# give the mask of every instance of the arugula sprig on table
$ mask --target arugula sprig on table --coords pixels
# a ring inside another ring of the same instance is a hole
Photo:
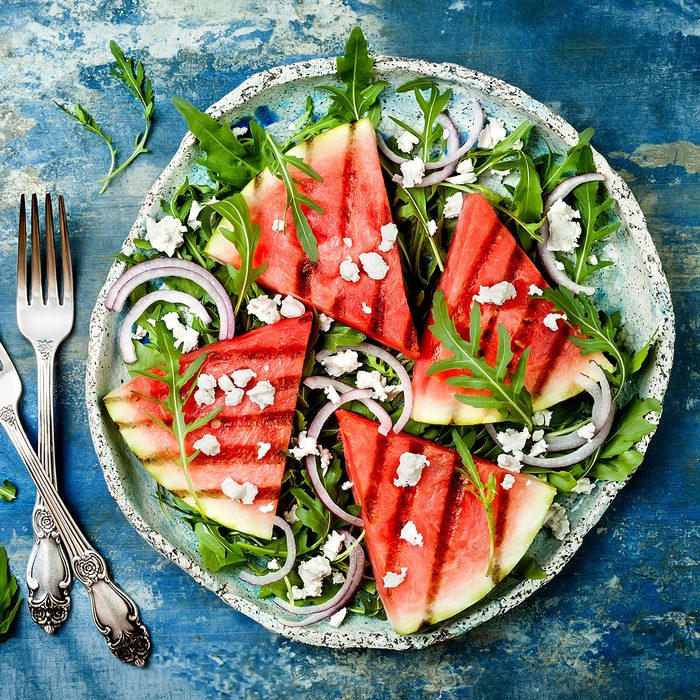
[[[8,502],[15,500],[17,492],[17,488],[13,483],[6,479],[0,483],[0,500]]]
[[[16,578],[10,572],[6,550],[0,546],[0,643],[7,641],[11,627],[19,610],[22,601],[18,594],[18,586]]]

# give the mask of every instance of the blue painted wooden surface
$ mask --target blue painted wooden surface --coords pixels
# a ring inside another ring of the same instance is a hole
[[[36,421],[33,354],[14,324],[14,254],[17,202],[21,192],[62,191],[68,201],[80,300],[74,334],[64,346],[57,380],[64,495],[77,516],[111,563],[116,576],[138,602],[154,639],[154,652],[147,670],[127,669],[109,655],[92,627],[83,590],[74,587],[74,609],[68,625],[53,639],[46,636],[22,613],[16,636],[0,648],[0,696],[4,698],[217,697],[232,693],[238,697],[455,697],[689,697],[700,693],[698,606],[700,587],[698,572],[698,335],[700,216],[698,102],[700,55],[700,11],[694,2],[574,0],[562,4],[538,0],[427,2],[376,0],[252,2],[144,0],[51,1],[5,0],[0,6],[0,332],[26,382],[24,413],[31,430]],[[254,71],[288,61],[338,53],[351,27],[359,21],[375,51],[460,63],[506,79],[554,108],[579,129],[596,126],[595,144],[623,174],[642,204],[671,284],[678,321],[677,358],[662,423],[642,468],[559,577],[518,609],[451,643],[418,652],[334,651],[293,644],[239,615],[154,552],[131,529],[108,494],[88,435],[83,398],[83,375],[89,313],[110,262],[135,217],[143,195],[174,152],[185,129],[168,100],[178,94],[206,107]],[[158,97],[157,122],[147,154],[100,198],[93,183],[105,170],[104,152],[51,105],[51,98],[77,99],[112,127],[121,148],[129,150],[138,116],[127,96],[111,89],[107,43],[111,37],[146,61]],[[4,437],[0,441],[0,478],[11,477],[21,489],[15,504],[0,504],[0,543],[7,547],[15,574],[21,579],[31,545],[29,522],[34,492]]]

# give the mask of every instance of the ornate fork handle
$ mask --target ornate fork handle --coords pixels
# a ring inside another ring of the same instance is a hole
[[[44,472],[41,464],[22,428],[15,408],[11,406],[0,406],[0,421],[18,452],[46,505],[47,515],[65,543],[76,578],[87,587],[90,598],[94,622],[106,640],[110,650],[120,661],[143,667],[150,652],[151,644],[149,633],[141,621],[137,606],[131,598],[112,582],[109,576],[105,560],[89,543],[71,516],[53,485]]]
[[[34,543],[27,565],[28,606],[30,613],[35,622],[50,634],[60,627],[67,618],[70,607],[70,587],[72,579],[70,566],[61,537],[44,505],[41,495],[38,491],[32,519],[34,534]],[[55,486],[57,482],[56,475],[53,410],[53,372],[56,343],[50,340],[40,340],[36,346],[36,354],[38,373],[38,450],[41,463],[44,467],[44,472]]]

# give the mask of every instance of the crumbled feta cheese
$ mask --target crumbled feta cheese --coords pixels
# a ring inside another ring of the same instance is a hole
[[[285,521],[289,524],[293,524],[300,519],[296,516],[297,507],[298,509],[298,504],[294,503],[288,511],[284,512],[283,517]]]
[[[226,406],[234,407],[240,405],[243,399],[244,395],[244,390],[236,387],[235,386],[232,390],[225,392],[224,402]]]
[[[437,225],[436,221],[431,219],[427,223],[427,228],[428,234],[432,237],[434,236],[437,231]]]
[[[172,333],[174,340],[175,347],[180,347],[183,353],[187,353],[196,348],[198,344],[199,334],[196,330],[183,324],[180,320],[179,315],[175,312],[169,312],[163,316],[161,320]]]
[[[383,577],[383,584],[385,588],[394,588],[401,584],[405,580],[407,573],[407,567],[401,567],[400,573],[391,572],[387,572]]]
[[[317,359],[322,365],[327,373],[333,377],[338,377],[344,374],[352,372],[359,368],[362,364],[358,359],[358,353],[349,349],[339,352],[332,352],[324,350],[320,351],[317,355]]]
[[[399,487],[416,486],[420,479],[424,468],[430,464],[429,460],[423,455],[409,452],[404,452],[400,457],[399,465],[397,469],[397,478],[394,479],[394,486]]]
[[[544,291],[537,286],[538,285],[531,284],[528,291],[528,295],[531,296],[542,296],[543,292]]]
[[[187,222],[190,227],[194,230],[199,230],[201,227],[201,223],[197,218],[201,212],[205,205],[194,200],[191,202],[190,209],[188,215]]]
[[[247,368],[233,371],[231,375],[232,380],[236,387],[240,388],[244,388],[247,386],[251,379],[257,376],[256,372],[251,369]]]
[[[443,213],[444,218],[454,218],[458,217],[462,209],[463,195],[461,192],[457,192],[446,198]]]
[[[477,181],[477,177],[474,171],[474,163],[470,157],[459,162],[456,169],[457,175],[447,178],[446,181],[453,184],[464,185],[473,183]]]
[[[506,474],[503,479],[501,483],[501,487],[505,490],[510,490],[515,483],[515,477],[511,474]]]
[[[404,153],[410,154],[414,147],[419,143],[419,139],[413,134],[407,131],[403,131],[400,136],[396,139],[399,150]]]
[[[350,256],[349,256],[340,263],[339,271],[341,278],[349,282],[358,282],[360,278],[358,265],[354,262]]]
[[[262,410],[269,406],[273,405],[275,396],[275,387],[268,381],[264,380],[256,383],[253,388],[246,392],[247,396]]]
[[[588,477],[583,477],[578,480],[576,485],[571,491],[572,493],[583,494],[590,494],[595,487],[595,482],[591,481]]]
[[[547,409],[542,410],[538,411],[533,414],[533,421],[534,425],[539,426],[549,426],[551,421],[552,415],[552,411]]]
[[[180,222],[180,220],[172,216],[166,216],[157,222],[150,217],[146,217],[146,233],[145,238],[150,244],[153,249],[163,252],[172,257],[177,249],[184,241],[183,233],[187,231],[187,227]]]
[[[323,313],[319,313],[319,327],[322,332],[326,332],[330,330],[331,325],[334,321],[333,318]]]
[[[398,234],[398,227],[392,222],[383,225],[380,229],[381,241],[379,245],[379,250],[382,252],[389,252],[393,247]]]
[[[403,178],[402,181],[402,186],[405,188],[411,188],[418,184],[423,178],[425,174],[425,162],[419,157],[415,157],[415,158],[400,165],[400,167]]]
[[[302,580],[304,585],[302,591],[305,595],[302,597],[316,597],[321,595],[324,578],[332,573],[331,565],[326,557],[320,555],[301,563],[298,567],[298,573]]]
[[[290,122],[288,126],[289,131],[294,132],[295,132],[297,127],[296,126],[295,122]]]
[[[323,555],[330,561],[332,561],[337,557],[341,550],[344,542],[344,538],[343,534],[335,530],[329,534],[322,548]]]
[[[235,388],[232,380],[228,375],[224,374],[225,375],[220,376],[218,380],[218,386],[222,391],[226,392],[230,391]]]
[[[587,440],[587,442],[590,442],[596,433],[596,429],[594,423],[588,423],[583,426],[576,431],[578,436]]]
[[[199,405],[212,405],[215,401],[215,389],[217,385],[217,381],[213,375],[203,373],[199,375],[197,382],[197,388],[194,394],[194,400]]]
[[[372,313],[372,309],[366,302],[362,302],[362,309],[364,313],[368,315]]]
[[[344,491],[350,490],[354,486],[354,482],[350,481],[346,481],[341,485],[341,489]]]
[[[544,437],[544,430],[541,429],[533,431],[532,436],[532,440],[536,442],[542,440]]]
[[[478,294],[473,295],[473,300],[480,304],[491,303],[500,306],[506,301],[515,298],[517,294],[515,287],[509,282],[503,281],[491,286],[480,286]]]
[[[131,338],[134,340],[141,340],[146,337],[147,333],[145,329],[141,325],[137,325],[135,330],[131,334]]]
[[[301,461],[304,457],[312,455],[318,456],[320,454],[318,444],[315,438],[308,436],[306,431],[301,431],[297,438],[297,443],[296,447],[290,448],[289,451],[293,458]]]
[[[253,503],[258,492],[258,488],[253,484],[245,481],[242,485],[235,481],[231,477],[227,477],[221,484],[221,490],[226,496],[234,500],[239,501],[244,504],[249,505]]]
[[[345,618],[347,613],[347,608],[344,607],[339,610],[329,617],[328,621],[330,625],[337,628],[341,625]]]
[[[332,453],[326,448],[320,446],[320,460],[322,472],[322,476],[325,477],[329,466],[331,462],[332,458]]]
[[[288,295],[281,301],[280,311],[281,315],[286,318],[297,318],[303,315],[306,311],[304,304],[290,295]]]
[[[348,237],[344,237],[343,240],[344,245],[349,248],[352,248],[353,244],[352,238]]]
[[[523,427],[523,429],[519,430],[512,428],[508,428],[504,431],[496,433],[498,440],[504,452],[513,454],[517,456],[516,453],[523,451],[527,442],[530,437],[530,432],[527,427]]]
[[[248,128],[244,126],[234,126],[231,130],[235,137],[243,136],[248,132]]]
[[[372,389],[372,398],[382,401],[388,400],[388,395],[386,389],[386,378],[377,370],[367,371],[361,370],[357,372],[356,385],[358,389]]]
[[[592,266],[593,266],[597,265],[599,261],[596,255],[594,254],[590,254],[587,259],[588,264]]]
[[[275,507],[273,502],[271,502],[267,504],[262,506],[259,506],[258,510],[262,513],[268,513],[274,511]]]
[[[359,258],[364,271],[371,279],[378,280],[384,279],[389,269],[389,266],[383,258],[377,252],[368,252],[360,254]]]
[[[543,454],[547,451],[547,444],[544,439],[540,439],[535,441],[531,447],[529,453],[528,453],[530,457],[537,457]],[[537,432],[542,432],[541,430]]]
[[[269,570],[274,571],[279,569],[279,563],[276,558],[275,560],[274,558],[268,562],[267,567]]]
[[[503,453],[503,454],[498,455],[497,462],[500,467],[509,471],[514,472],[520,472],[522,465],[518,459],[512,455]]]
[[[282,219],[274,219],[272,225],[272,230],[274,233],[281,232],[284,230],[285,225],[285,221]]]
[[[260,460],[269,452],[271,448],[271,444],[267,442],[258,442],[257,445],[258,446],[257,459]]]
[[[558,260],[556,260],[554,264],[554,267],[558,270],[563,271],[565,270],[565,266],[564,263]]]
[[[340,399],[340,394],[336,388],[332,386],[327,386],[322,388],[324,392],[329,401],[333,404],[339,403]]]
[[[402,528],[400,532],[400,539],[405,541],[414,546],[423,547],[424,543],[423,535],[419,533],[413,521],[409,520]]]
[[[557,331],[559,328],[557,322],[558,319],[566,320],[567,318],[566,314],[556,313],[550,313],[545,316],[543,320],[545,327],[553,331]]]
[[[332,582],[335,584],[342,584],[346,581],[344,574],[340,573],[342,572],[333,572],[332,578]]]
[[[549,237],[547,243],[547,250],[554,251],[572,252],[575,248],[581,233],[581,223],[575,219],[580,219],[580,212],[575,210],[565,203],[563,199],[558,199],[549,209],[547,213],[547,217],[549,224]]]
[[[559,503],[552,503],[544,519],[544,525],[550,529],[557,540],[564,540],[566,536],[570,531],[570,524],[564,508]]]
[[[279,294],[272,298],[265,294],[250,300],[247,305],[247,312],[255,317],[262,322],[269,325],[278,322],[281,318],[280,313],[278,308],[282,297]]]
[[[478,138],[477,147],[483,149],[491,149],[501,141],[506,138],[506,132],[504,123],[500,120],[495,118],[491,118],[486,126],[481,131]]]
[[[193,445],[194,449],[199,451],[208,456],[213,456],[218,455],[221,449],[218,439],[212,434],[207,434],[195,441]]]

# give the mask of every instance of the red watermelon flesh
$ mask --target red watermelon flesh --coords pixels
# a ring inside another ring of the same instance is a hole
[[[375,133],[369,121],[363,120],[334,128],[291,150],[291,154],[301,158],[324,179],[321,183],[300,172],[293,172],[301,190],[324,208],[324,215],[305,210],[319,249],[318,263],[310,263],[297,238],[291,213],[286,216],[287,233],[273,230],[274,222],[285,218],[286,194],[283,182],[265,169],[242,192],[249,206],[252,220],[261,226],[261,237],[254,256],[254,265],[268,264],[268,268],[259,279],[260,284],[276,292],[291,295],[411,358],[418,357],[417,336],[406,299],[399,255],[396,244],[389,252],[379,252],[381,226],[393,222],[376,147]],[[234,246],[218,229],[207,245],[206,253],[220,262],[238,265],[240,258]],[[372,280],[363,270],[359,254],[377,251],[390,267],[383,280]],[[340,264],[349,257],[360,267],[360,279],[357,283],[344,280],[339,274]],[[343,238],[352,240],[352,248],[345,245]],[[364,313],[363,303],[371,308],[371,313]]]
[[[190,465],[190,472],[198,498],[206,515],[226,526],[264,538],[270,538],[286,460],[285,455],[291,436],[294,413],[312,317],[309,312],[300,318],[285,320],[233,339],[217,342],[181,357],[182,370],[203,353],[208,354],[200,372],[218,377],[240,369],[251,369],[257,374],[245,389],[251,389],[257,381],[268,380],[275,388],[274,404],[262,409],[246,396],[238,406],[225,406],[224,393],[217,388],[214,405],[198,405],[192,397],[185,406],[186,421],[190,422],[218,407],[224,408],[212,422],[190,434],[186,441],[188,453],[194,452],[193,444],[208,432],[216,437],[221,447],[218,455],[210,456],[200,453]],[[176,461],[179,455],[178,445],[171,434],[152,420],[148,413],[169,424],[173,420],[163,408],[132,392],[160,399],[167,398],[167,387],[159,382],[139,375],[104,397],[105,406],[129,446],[156,481],[192,505],[184,473]],[[228,476],[239,484],[250,482],[259,489],[253,504],[248,505],[233,500],[222,493],[221,484]],[[271,449],[258,461],[258,442],[270,443]],[[260,512],[259,507],[274,506],[269,512]]]
[[[379,594],[392,627],[400,634],[415,632],[423,623],[435,623],[453,616],[478,601],[506,576],[524,555],[541,527],[556,490],[531,475],[511,473],[481,458],[474,457],[483,482],[495,471],[498,488],[494,504],[496,543],[494,566],[490,576],[486,576],[490,544],[486,515],[481,502],[466,489],[464,479],[455,469],[463,463],[457,452],[406,433],[386,437],[378,434],[375,423],[349,411],[341,410],[336,413],[340,426],[347,472],[353,484],[353,495],[361,508],[366,530],[366,543]],[[400,458],[404,452],[423,454],[429,461],[415,487],[397,487],[394,483]],[[413,545],[400,538],[401,529],[410,520],[423,537],[423,547]],[[405,580],[394,588],[385,588],[383,578],[387,572],[399,573],[404,566],[407,570]],[[508,474],[515,482],[509,490],[500,485]]]
[[[503,281],[512,282],[518,295],[500,306],[489,303],[481,304],[482,322],[481,348],[488,364],[495,365],[498,344],[497,327],[501,322],[510,333],[514,357],[510,368],[512,372],[525,348],[531,347],[525,378],[526,389],[532,394],[534,410],[546,408],[579,393],[582,389],[575,381],[576,376],[592,361],[611,367],[601,354],[585,355],[568,338],[572,331],[562,320],[558,320],[558,331],[552,331],[543,324],[544,317],[555,311],[553,305],[541,297],[529,297],[530,284],[546,290],[547,285],[535,266],[498,218],[486,199],[481,194],[473,194],[465,197],[439,287],[444,293],[448,308],[458,331],[465,338],[469,338],[469,318],[473,296],[479,292],[480,286],[491,286]],[[427,375],[429,369],[436,361],[451,356],[427,328],[421,337],[420,358],[415,364],[413,376],[414,404],[412,418],[418,421],[442,424],[474,424],[502,420],[497,410],[468,406],[454,398],[455,393],[470,394],[487,393],[449,386],[445,379],[460,372],[453,371]]]

